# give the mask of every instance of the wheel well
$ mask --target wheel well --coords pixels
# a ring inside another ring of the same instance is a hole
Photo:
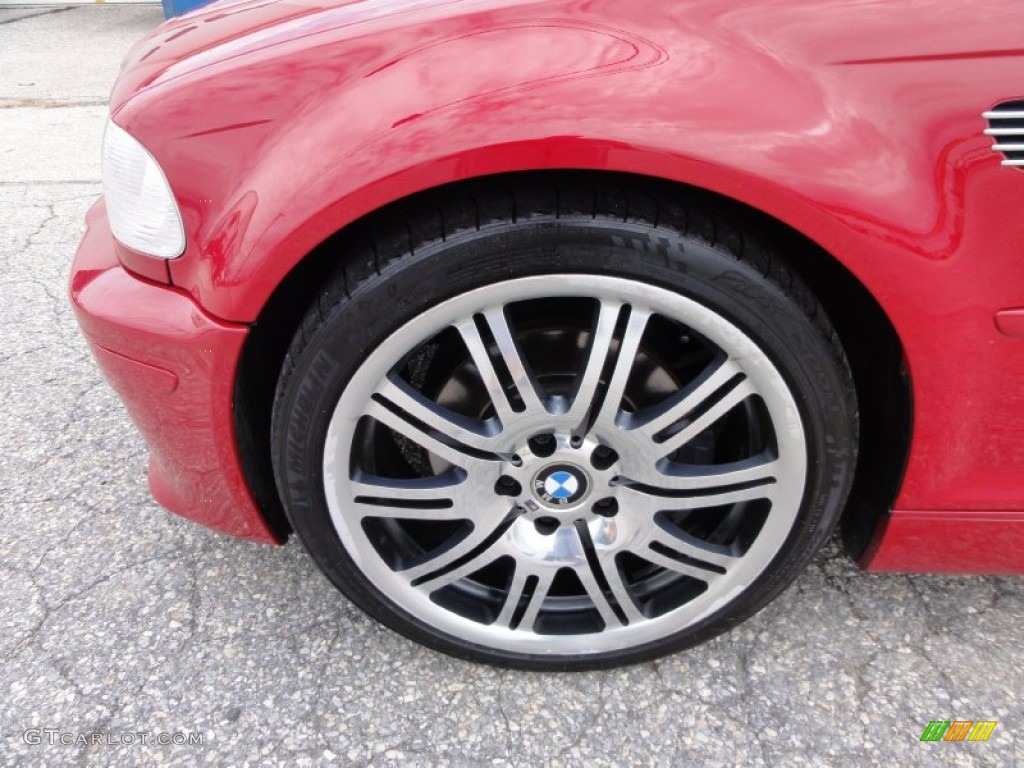
[[[859,461],[849,501],[840,523],[844,545],[853,558],[862,555],[879,519],[889,512],[898,490],[909,449],[911,414],[910,386],[899,339],[887,316],[865,287],[837,260],[807,237],[769,216],[734,200],[700,189],[655,178],[605,172],[516,172],[516,186],[532,182],[549,185],[559,177],[577,182],[599,180],[623,186],[642,185],[730,217],[784,257],[817,296],[836,330],[852,368],[861,418]],[[290,529],[274,484],[270,448],[270,420],[275,387],[285,354],[306,310],[329,278],[366,240],[365,233],[387,231],[389,221],[402,221],[401,212],[430,205],[432,196],[455,187],[478,187],[481,195],[501,184],[503,177],[491,176],[452,184],[398,201],[349,225],[320,244],[297,265],[279,285],[251,327],[239,364],[235,385],[235,428],[243,467],[255,497],[270,525],[284,536]]]

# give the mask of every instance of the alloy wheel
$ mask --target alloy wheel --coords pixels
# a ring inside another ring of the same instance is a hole
[[[801,507],[807,471],[806,441],[798,407],[781,373],[755,341],[725,317],[685,296],[628,278],[567,274],[512,279],[472,290],[430,308],[376,346],[346,384],[329,423],[323,454],[324,491],[333,526],[355,565],[378,590],[420,623],[481,646],[519,653],[583,655],[641,646],[696,624],[741,592],[768,568],[788,537]]]

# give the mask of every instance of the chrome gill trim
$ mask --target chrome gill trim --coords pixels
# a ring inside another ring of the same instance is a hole
[[[987,120],[1008,119],[1024,119],[1024,110],[1005,110],[1003,111],[997,110],[983,112],[982,116]]]
[[[982,116],[988,123],[988,127],[982,131],[985,136],[993,137],[994,142],[990,148],[1002,156],[1001,165],[1012,167],[1024,167],[1024,101],[1014,100],[997,105],[992,109],[983,112]]]

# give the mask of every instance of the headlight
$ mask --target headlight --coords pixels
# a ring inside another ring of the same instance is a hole
[[[139,252],[161,258],[172,259],[181,255],[185,248],[184,228],[176,201],[160,166],[144,146],[113,122],[108,121],[104,136],[102,152],[102,181],[111,229],[116,239],[127,247]]]

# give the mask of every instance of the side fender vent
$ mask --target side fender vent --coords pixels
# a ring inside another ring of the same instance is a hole
[[[1009,166],[1024,167],[1024,100],[1003,102],[981,116],[988,121],[989,127],[984,131],[985,135],[992,137],[994,141],[992,148],[1003,156],[1002,165]]]

